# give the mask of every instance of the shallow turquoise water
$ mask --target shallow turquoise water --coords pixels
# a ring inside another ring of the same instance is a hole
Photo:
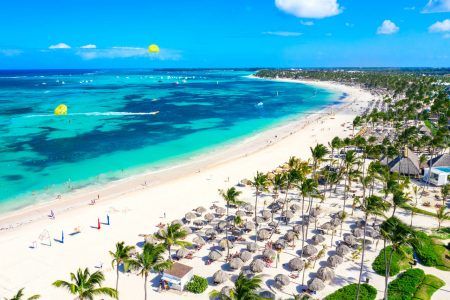
[[[328,91],[304,85],[251,79],[244,77],[251,72],[224,70],[147,71],[109,70],[67,71],[0,71],[0,212],[15,209],[38,201],[54,199],[56,195],[85,185],[118,179],[145,170],[155,169],[187,158],[263,130],[300,114],[309,112],[338,101],[342,96]],[[62,102],[69,107],[68,116],[53,116],[53,109]]]

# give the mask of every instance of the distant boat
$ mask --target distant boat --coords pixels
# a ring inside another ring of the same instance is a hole
[[[261,107],[265,104],[263,102],[259,102],[259,104],[258,102],[256,106]]]

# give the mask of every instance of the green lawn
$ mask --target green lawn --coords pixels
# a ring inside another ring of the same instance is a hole
[[[390,271],[390,276],[393,276],[397,274],[401,271],[410,268],[410,264],[413,260],[412,253],[412,248],[405,246],[401,247],[401,251],[397,251],[393,253],[391,266]],[[373,262],[372,267],[377,274],[384,276],[386,267],[385,262],[384,249],[382,249],[379,254]],[[392,249],[391,245],[386,248],[386,254],[388,260]]]
[[[356,299],[357,289],[357,284],[354,283],[343,287],[339,289],[333,293],[325,297],[324,300],[352,300]],[[365,300],[375,300],[377,294],[377,290],[373,286],[366,284],[361,284],[360,289],[360,298],[358,299]]]
[[[450,227],[445,227],[438,230],[433,230],[433,231],[432,235],[429,236],[432,238],[444,240],[450,239]]]
[[[445,282],[437,277],[433,275],[427,274],[424,278],[422,282],[417,289],[413,297],[413,299],[427,300],[431,299],[431,296],[440,288],[445,285]]]
[[[413,244],[414,250],[418,257],[420,262],[424,265],[434,267],[446,271],[450,271],[450,258],[449,260],[450,253],[440,241],[432,238],[423,232],[417,231],[416,236],[418,240],[417,242]]]

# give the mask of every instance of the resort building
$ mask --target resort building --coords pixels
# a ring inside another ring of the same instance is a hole
[[[427,182],[431,183],[436,186],[441,186],[445,185],[450,182],[450,166],[440,166],[442,167],[425,168],[424,171],[424,175],[423,179],[426,183]]]
[[[420,162],[418,157],[410,148],[405,148],[402,154],[391,160],[386,157],[382,159],[381,163],[389,167],[390,172],[396,172],[403,175],[414,176],[419,176],[421,173]]]
[[[176,290],[183,291],[186,284],[192,279],[193,275],[193,268],[189,266],[176,262],[174,262],[171,268],[165,271],[164,271],[163,275],[161,279],[164,284],[171,288]]]

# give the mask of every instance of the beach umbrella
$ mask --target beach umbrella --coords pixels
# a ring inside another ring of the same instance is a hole
[[[248,213],[253,213],[253,212],[255,208],[252,204],[248,203],[245,203],[243,207],[245,211],[250,212]]]
[[[319,245],[319,244],[324,242],[325,241],[325,237],[323,235],[317,234],[312,237],[312,241],[314,245]]]
[[[183,258],[187,255],[188,255],[189,251],[188,250],[184,248],[181,248],[176,251],[176,256],[178,259],[182,259]]]
[[[334,270],[328,267],[320,267],[317,272],[316,276],[320,279],[322,279],[325,283],[325,281],[329,281],[333,279],[334,279],[335,275]]]
[[[286,248],[286,240],[282,238],[279,238],[273,245],[274,248],[278,250],[280,250]]]
[[[336,249],[336,253],[342,257],[349,253],[351,251],[349,247],[343,243],[339,245]]]
[[[149,234],[150,235],[145,235],[144,240],[145,243],[148,244],[157,244],[158,241],[154,236]]]
[[[214,218],[213,214],[210,213],[206,213],[204,216],[204,218],[208,223],[212,221]]]
[[[363,236],[364,234],[364,230],[360,228],[356,228],[352,230],[354,236],[358,238]]]
[[[344,239],[344,241],[348,246],[352,246],[356,244],[357,244],[357,240],[356,240],[355,236],[351,235],[352,234],[347,234],[346,236],[345,234],[343,241]]]
[[[259,292],[259,296],[263,298],[264,299],[274,300],[276,299],[276,295],[270,291],[268,290],[263,290]]]
[[[288,262],[288,264],[289,268],[293,271],[299,271],[303,269],[305,265],[305,263],[301,258],[297,257],[296,257],[292,259]]]
[[[311,256],[315,255],[318,251],[314,246],[310,245],[307,245],[303,247],[302,252],[302,256],[308,257]]]
[[[343,262],[343,258],[341,256],[337,255],[333,255],[329,257],[328,256],[327,262],[329,267],[334,268],[341,264]]]
[[[321,212],[320,208],[311,208],[309,215],[314,217],[318,217],[319,216]]]
[[[320,226],[321,229],[329,231],[327,230],[329,230],[333,227],[331,223],[329,222],[327,222],[323,224]]]
[[[218,235],[218,232],[216,230],[212,228],[208,228],[205,232],[205,235],[211,238],[212,238]]]
[[[226,297],[228,297],[227,300],[230,296],[230,293],[232,289],[230,286],[225,286],[221,289],[220,293],[222,293],[220,294]]]
[[[266,221],[262,218],[263,217],[258,216],[256,218],[256,222],[257,224],[261,224],[262,223]]]
[[[262,229],[258,231],[258,239],[261,240],[267,240],[270,236],[270,232],[266,229]]]
[[[269,210],[265,210],[263,211],[262,212],[262,218],[266,221],[270,219],[271,219],[272,215],[272,214]]]
[[[273,228],[277,227],[278,224],[274,221],[273,221],[269,223],[268,222],[268,226]]]
[[[290,208],[293,212],[297,212],[297,211],[301,210],[301,209],[300,205],[294,203],[294,204],[291,205]]]
[[[255,252],[257,251],[259,247],[258,247],[257,243],[250,243],[248,244],[247,245],[247,250],[251,252]]]
[[[197,213],[201,215],[207,211],[207,209],[205,207],[201,206],[195,209],[195,210]]]
[[[215,211],[217,215],[222,216],[226,213],[226,209],[222,207],[217,207]]]
[[[289,242],[292,242],[296,237],[296,233],[294,231],[290,230],[284,235],[285,240]]]
[[[101,228],[101,224],[99,218],[98,219],[97,229],[100,230]]]
[[[250,231],[255,229],[255,224],[253,222],[249,221],[247,221],[244,225],[245,230]]]
[[[65,104],[61,104],[57,106],[54,110],[54,114],[58,116],[61,115],[67,115],[68,109],[66,105]]]
[[[201,246],[205,245],[206,242],[205,241],[201,236],[197,236],[193,239],[193,243],[194,243],[199,246]]]
[[[272,260],[276,258],[276,252],[274,250],[270,249],[265,249],[262,254],[264,258],[268,259],[272,259]]]
[[[177,219],[175,220],[174,220],[170,223],[173,225],[177,224],[182,225],[183,225],[183,222],[181,220]]]
[[[227,224],[227,222],[225,221],[220,221],[217,225],[217,230],[218,228],[221,232],[222,231],[226,228]]]
[[[249,261],[252,257],[252,256],[251,252],[247,251],[248,250],[243,250],[240,254],[239,256],[243,262],[245,262]]]
[[[336,218],[332,218],[330,222],[333,227],[337,227],[338,226],[342,223],[340,219]]]
[[[292,211],[288,210],[287,211],[283,211],[282,216],[287,219],[289,220],[293,218],[294,218],[294,213]]]
[[[241,210],[237,210],[235,214],[237,216],[242,217],[246,216],[246,213],[245,212]]]
[[[294,233],[298,233],[297,234],[302,232],[302,225],[294,225],[292,230],[293,230]]]
[[[213,274],[213,282],[216,284],[220,284],[226,282],[229,278],[228,274],[221,270],[219,270]]]
[[[321,279],[318,278],[314,278],[313,281],[312,279],[308,285],[308,289],[312,291],[319,291],[325,288],[325,284],[324,283]]]
[[[183,226],[182,229],[183,230],[185,231],[187,235],[192,234],[192,229],[188,226]]]
[[[229,249],[230,249],[234,248],[234,244],[230,241],[225,238],[223,239],[219,242],[219,246],[223,249],[227,249],[227,244]]]
[[[229,263],[231,269],[241,269],[239,268],[243,267],[244,263],[241,258],[232,258]]]
[[[275,282],[275,286],[280,289],[281,289],[286,286],[290,284],[290,278],[287,276],[283,274],[279,274],[274,277]]]
[[[204,221],[202,220],[196,219],[198,220],[195,220],[194,219],[193,224],[198,227],[202,227],[204,225]]]
[[[259,259],[254,259],[250,264],[250,270],[255,273],[258,273],[263,271],[265,267],[265,264],[263,260]]]
[[[222,255],[219,251],[215,250],[212,250],[208,255],[208,256],[211,260],[215,261],[219,260],[222,256]]]
[[[185,218],[187,222],[189,222],[196,218],[197,217],[196,214],[193,213],[193,212],[189,212],[185,214]]]

